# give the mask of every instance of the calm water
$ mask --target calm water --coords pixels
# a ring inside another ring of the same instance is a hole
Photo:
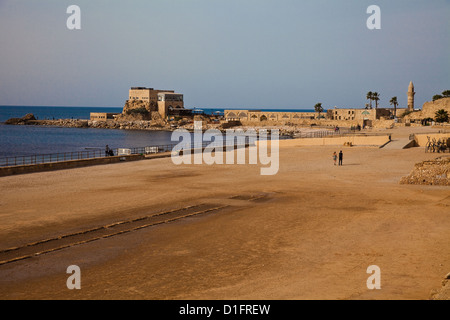
[[[97,148],[104,150],[106,144],[113,148],[128,148],[177,143],[171,141],[171,132],[159,131],[122,130],[81,128],[67,128],[38,126],[6,125],[1,123],[11,118],[19,118],[28,113],[33,113],[37,119],[89,119],[91,112],[113,112],[118,113],[122,112],[122,108],[77,107],[54,107],[0,106],[0,152],[0,157],[11,156],[81,151],[92,148]],[[218,111],[223,113],[224,109],[202,109],[207,115]],[[269,111],[295,111],[284,109],[273,109]],[[296,110],[305,112],[312,110]]]
[[[103,150],[107,144],[112,148],[126,148],[165,144],[171,143],[171,132],[158,131],[119,130],[103,129],[81,128],[69,128],[34,126],[24,126],[6,125],[0,124],[0,157],[66,152],[83,151],[87,148],[99,148]],[[101,108],[79,107],[10,107],[0,106],[0,122],[3,122],[10,118],[17,117],[21,117],[28,113],[32,113],[39,119],[58,119],[62,118],[67,119],[89,119],[91,112],[96,112],[100,111],[109,112],[121,112],[123,108]]]

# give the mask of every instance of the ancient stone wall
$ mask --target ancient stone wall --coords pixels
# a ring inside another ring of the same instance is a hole
[[[409,184],[432,185],[450,186],[450,156],[444,156],[430,161],[424,161],[415,165],[415,166],[411,173],[407,176],[402,178],[400,182],[402,184]]]
[[[442,109],[446,110],[449,114],[450,116],[450,98],[443,98],[435,101],[425,102],[423,106],[421,111],[412,112],[404,117],[406,119],[425,119],[430,118],[434,119],[437,111]]]

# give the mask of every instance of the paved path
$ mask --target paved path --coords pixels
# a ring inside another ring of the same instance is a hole
[[[410,143],[409,136],[408,138],[404,138],[394,139],[383,147],[383,149],[391,149],[389,150],[396,149],[403,149],[406,145]]]

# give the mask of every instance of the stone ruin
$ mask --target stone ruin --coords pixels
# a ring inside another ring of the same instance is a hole
[[[433,290],[431,296],[431,300],[450,300],[450,273],[448,273],[445,277],[445,278],[442,282],[442,288],[437,290]]]
[[[446,186],[450,186],[450,156],[444,156],[432,160],[424,161],[420,163],[417,163],[411,173],[407,176],[402,178],[400,182],[402,184],[432,185]]]

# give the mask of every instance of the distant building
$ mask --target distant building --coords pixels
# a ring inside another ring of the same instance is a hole
[[[229,121],[251,121],[255,122],[264,121],[276,121],[291,122],[295,122],[306,119],[313,119],[317,117],[317,113],[311,112],[277,112],[257,110],[224,110],[224,118]]]
[[[178,93],[174,93],[173,91],[171,92],[159,92],[157,96],[157,104],[159,113],[164,117],[175,112],[176,113],[184,108],[183,95]]]
[[[224,116],[227,121],[233,121],[258,122],[267,121],[275,123],[303,123],[313,121],[313,122],[319,119],[319,114],[316,112],[278,112],[255,110],[224,110]],[[373,126],[373,121],[378,120],[387,120],[393,118],[393,108],[362,109],[350,108],[344,109],[336,108],[330,109],[320,114],[320,118],[323,120],[347,121],[348,125],[354,125],[359,124],[364,127],[369,127]],[[398,108],[397,110],[398,114],[401,114],[407,110]]]
[[[176,111],[184,110],[183,94],[177,93],[173,90],[156,90],[152,88],[140,87],[132,87],[129,91],[129,101],[140,101],[148,103],[150,111],[158,111],[163,118],[165,118],[173,112],[177,113]]]
[[[150,102],[152,101],[156,103],[157,101],[157,97],[158,93],[163,92],[175,92],[172,90],[156,90],[152,88],[140,87],[132,87],[129,91],[129,100],[141,100],[145,102]]]
[[[116,117],[114,116],[121,114],[119,113],[90,113],[90,120],[95,121],[101,121],[112,120]]]
[[[378,120],[382,118],[387,119],[391,119],[391,110],[383,108],[371,109],[355,109],[357,108],[345,109],[336,108],[327,110],[327,119],[332,120],[341,120],[354,121],[364,127],[367,126],[371,127],[374,120]]]

